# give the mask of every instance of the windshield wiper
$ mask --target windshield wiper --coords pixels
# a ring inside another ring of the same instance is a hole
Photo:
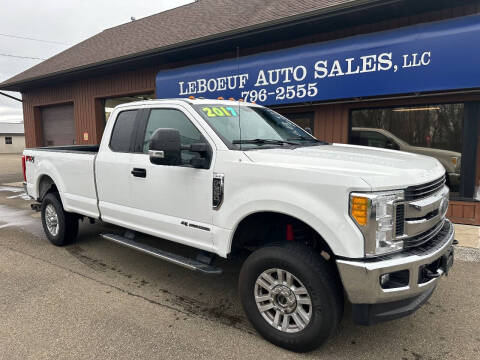
[[[327,142],[319,140],[315,138],[314,138],[297,137],[293,138],[286,139],[290,141],[292,140],[301,141],[306,141],[318,143],[324,144],[328,144]]]
[[[245,144],[266,145],[286,145],[284,144],[291,145],[298,145],[298,143],[284,140],[268,139],[261,139],[257,138],[257,139],[234,140],[233,139],[232,144]]]
[[[319,142],[319,140],[314,138],[310,138],[302,137],[298,136],[300,137],[289,138],[286,140],[290,141],[295,140],[306,141]]]

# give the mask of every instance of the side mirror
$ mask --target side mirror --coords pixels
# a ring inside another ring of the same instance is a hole
[[[194,157],[190,160],[190,165],[195,168],[208,168],[210,162],[207,160],[208,154],[208,145],[205,143],[196,143],[189,145],[181,145],[181,139],[179,131],[175,129],[168,129],[160,128],[155,131],[150,140],[149,151],[150,162],[157,165],[182,165],[181,152],[182,150],[186,150],[198,153],[198,156]]]
[[[159,165],[181,165],[181,151],[182,149],[180,135],[179,131],[175,129],[161,129],[156,130],[150,138],[149,153],[151,163]]]
[[[311,135],[313,135],[312,129],[310,127],[306,127],[303,129]]]

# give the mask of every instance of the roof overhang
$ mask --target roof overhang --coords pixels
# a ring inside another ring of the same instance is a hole
[[[254,26],[238,29],[163,47],[103,61],[31,78],[16,82],[6,81],[0,84],[0,90],[19,91],[65,82],[92,76],[97,76],[129,69],[133,67],[145,67],[184,61],[200,54],[204,57],[208,55],[222,53],[231,53],[231,56],[235,56],[235,48],[241,49],[258,45],[260,38],[264,44],[277,39],[291,39],[293,33],[296,37],[307,36],[314,26],[316,33],[320,30],[331,31],[333,26],[337,29],[378,21],[409,14],[421,10],[446,7],[449,2],[441,0],[434,2],[421,2],[410,0],[358,0],[274,21],[262,23]],[[339,22],[339,18],[345,18],[349,21]]]

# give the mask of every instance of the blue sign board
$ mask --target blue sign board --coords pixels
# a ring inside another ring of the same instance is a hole
[[[158,98],[170,98],[194,96],[217,99],[217,97],[243,99],[265,105],[309,102],[314,101],[431,91],[474,88],[480,86],[480,47],[478,43],[480,36],[480,14],[455,19],[408,27],[367,35],[363,35],[322,43],[308,45],[227,60],[162,71],[156,76],[156,93]]]

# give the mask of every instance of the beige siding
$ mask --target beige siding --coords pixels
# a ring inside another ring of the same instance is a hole
[[[25,147],[25,136],[23,135],[10,135],[0,134],[0,153],[22,153]],[[4,139],[7,137],[11,137],[12,139],[12,144],[6,144],[6,140]]]

